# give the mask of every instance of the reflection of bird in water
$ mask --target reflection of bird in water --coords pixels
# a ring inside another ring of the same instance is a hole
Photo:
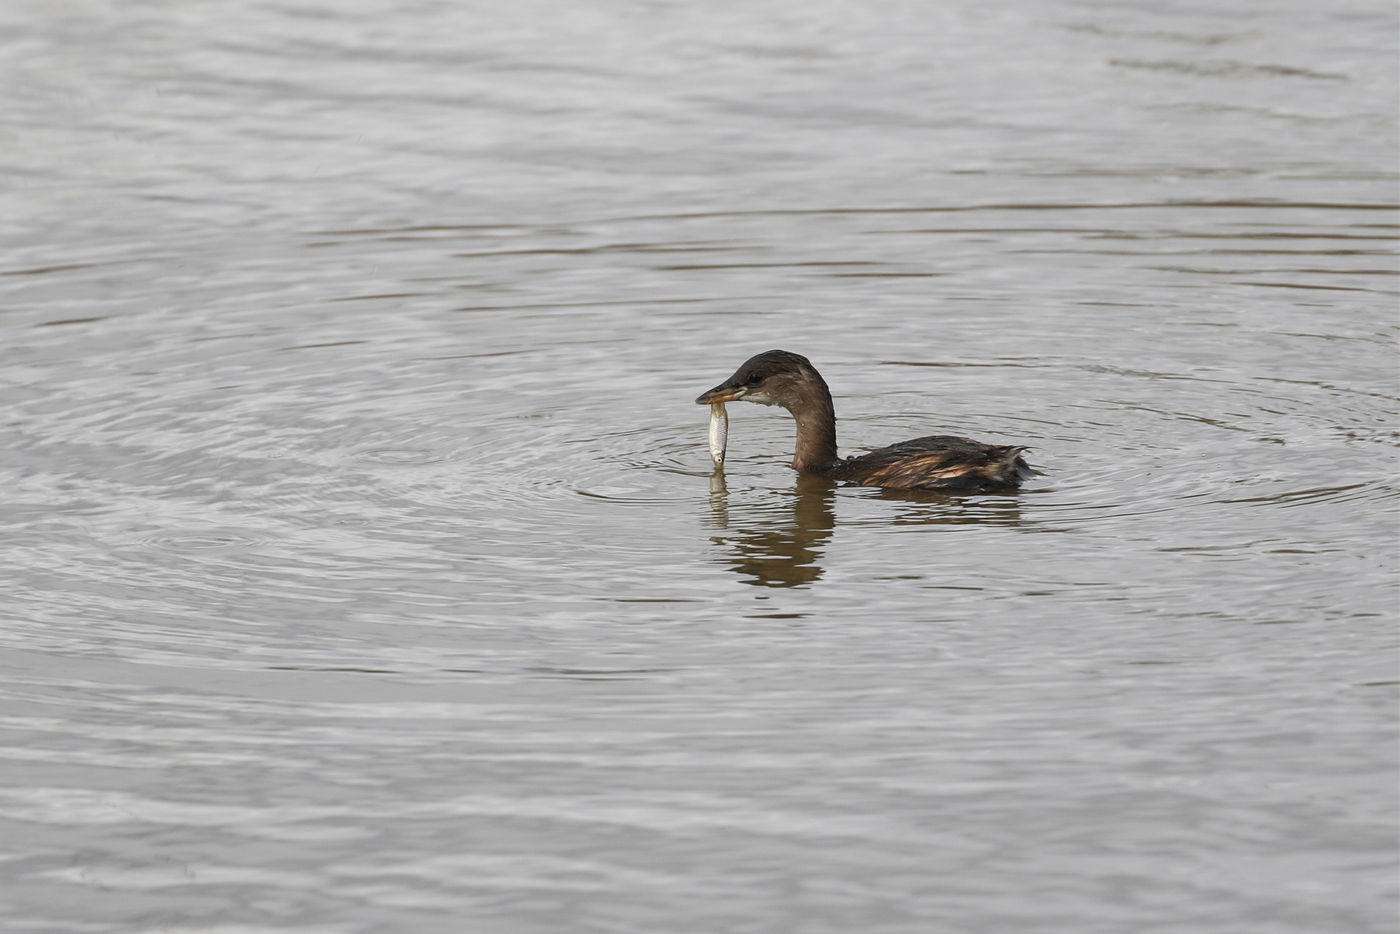
[[[724,559],[749,584],[771,587],[794,587],[813,583],[823,576],[821,558],[835,525],[833,502],[834,485],[819,476],[800,476],[796,485],[796,499],[775,501],[762,508],[740,510],[735,528],[731,528],[728,509],[721,512],[718,533],[711,540],[722,547]]]
[[[856,457],[841,459],[837,454],[834,407],[828,386],[806,357],[774,349],[749,358],[729,379],[697,398],[699,404],[742,401],[785,407],[797,422],[796,450],[792,465],[798,471],[856,485],[901,489],[947,490],[969,492],[1015,488],[1033,472],[1020,455],[1025,447],[990,445],[956,436],[929,436],[906,441]]]

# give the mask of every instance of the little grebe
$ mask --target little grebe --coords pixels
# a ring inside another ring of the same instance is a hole
[[[828,386],[807,358],[787,351],[771,350],[748,359],[729,379],[695,399],[699,405],[741,401],[784,407],[797,421],[796,452],[791,466],[800,471],[856,485],[901,489],[973,491],[1014,488],[1034,472],[1020,456],[1025,447],[989,445],[957,436],[927,436],[899,443],[858,457],[839,459],[837,452],[834,406]]]

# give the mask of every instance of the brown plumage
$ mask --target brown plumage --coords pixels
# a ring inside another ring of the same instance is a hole
[[[973,491],[1013,489],[1034,472],[1020,456],[1025,447],[992,445],[954,436],[928,436],[906,441],[857,457],[842,459],[837,454],[834,407],[827,384],[805,356],[774,349],[748,359],[729,379],[697,398],[699,404],[740,401],[785,407],[797,422],[797,444],[792,466],[797,470],[856,485],[901,489]]]

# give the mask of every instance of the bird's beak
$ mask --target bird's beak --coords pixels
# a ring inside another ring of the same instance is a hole
[[[702,394],[695,400],[697,404],[706,405],[736,401],[742,400],[748,389],[742,385],[737,385],[727,381]]]

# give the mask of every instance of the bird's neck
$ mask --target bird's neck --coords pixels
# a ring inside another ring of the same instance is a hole
[[[822,392],[818,398],[807,400],[807,404],[792,413],[797,423],[796,448],[792,466],[800,472],[821,474],[829,472],[838,459],[834,409],[829,392]]]

